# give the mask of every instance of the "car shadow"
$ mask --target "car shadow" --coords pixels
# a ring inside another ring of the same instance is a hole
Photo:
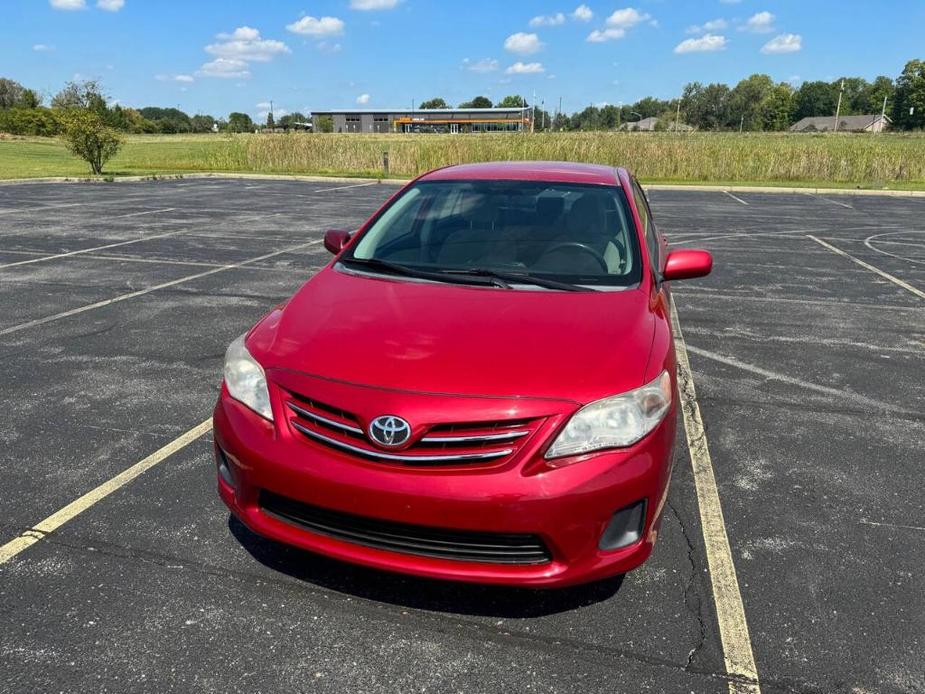
[[[580,586],[545,590],[482,585],[429,579],[391,573],[354,565],[276,542],[255,534],[230,513],[228,526],[231,533],[250,555],[266,567],[302,581],[357,597],[409,608],[456,614],[508,618],[535,618],[573,610],[607,600],[617,594],[623,583],[623,575]]]

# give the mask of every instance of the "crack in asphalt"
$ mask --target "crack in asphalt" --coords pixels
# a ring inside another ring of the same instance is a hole
[[[687,547],[687,558],[690,565],[691,574],[682,592],[686,608],[697,620],[699,628],[699,638],[688,654],[686,669],[692,668],[695,659],[705,645],[707,636],[706,621],[703,611],[704,606],[702,597],[696,589],[697,565],[695,559],[695,548],[686,525],[677,509],[669,499],[666,504],[677,520]]]

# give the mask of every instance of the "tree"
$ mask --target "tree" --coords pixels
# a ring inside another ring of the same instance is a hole
[[[23,94],[25,90],[21,84],[13,80],[5,78],[0,78],[0,109],[4,109],[13,108],[21,105]]]
[[[266,128],[271,129],[275,129],[275,122],[274,117],[272,111],[267,114],[266,124]]]
[[[107,109],[106,100],[103,94],[101,86],[97,80],[87,80],[85,81],[69,81],[61,91],[53,97],[51,104],[53,108],[59,109],[78,108],[93,110],[102,116]]]
[[[470,101],[461,103],[458,108],[463,109],[491,108],[492,104],[491,100],[483,96],[477,96]]]
[[[299,112],[294,112],[283,116],[278,120],[277,125],[285,130],[293,128],[305,128],[304,124],[309,122],[309,119],[303,114]]]
[[[639,119],[657,116],[669,108],[669,102],[652,97],[645,97],[631,106],[629,110],[631,112],[635,111],[639,115],[627,114],[638,120]]]
[[[770,89],[759,104],[759,112],[762,130],[781,131],[788,129],[792,121],[794,89],[788,83],[780,83]]]
[[[696,128],[706,130],[719,130],[729,125],[729,105],[730,89],[727,85],[715,83],[705,86],[698,82],[694,82],[685,86],[682,96],[682,101],[686,122]]]
[[[435,98],[421,102],[419,107],[421,110],[440,109],[446,109],[450,108],[446,101],[441,98]]]
[[[139,110],[142,116],[156,124],[158,132],[169,134],[188,132],[192,131],[192,125],[190,117],[184,112],[176,108],[146,107]]]
[[[190,127],[192,132],[197,133],[207,133],[212,132],[216,120],[211,115],[196,114],[190,120]]]
[[[251,132],[253,131],[255,127],[253,122],[249,115],[239,112],[233,112],[229,114],[228,123],[228,129],[232,132],[238,133]]]
[[[925,128],[925,61],[919,60],[911,60],[905,66],[901,75],[897,78],[895,92],[893,108],[893,123],[895,127],[907,130]]]
[[[745,130],[753,131],[763,129],[764,127],[761,105],[774,88],[773,80],[766,74],[754,74],[749,77],[740,81],[732,90],[729,96],[729,117],[731,121],[729,125],[735,128],[741,126]]]
[[[886,76],[878,76],[868,87],[860,102],[859,108],[859,112],[865,114],[879,114],[883,108],[885,98],[889,105],[894,96],[895,87],[892,79]]]
[[[118,133],[106,126],[99,114],[87,109],[66,109],[59,116],[63,130],[63,138],[68,150],[88,163],[93,174],[98,175],[102,173],[103,166],[120,148],[122,141]]]
[[[333,117],[329,116],[322,116],[317,118],[317,130],[322,133],[332,133],[334,129],[334,124]]]
[[[833,87],[831,83],[819,81],[804,82],[796,93],[794,117],[797,120],[807,117],[824,116],[834,116],[836,111],[838,95],[837,87]]]
[[[508,95],[496,104],[496,107],[501,108],[520,108],[529,106],[524,97],[517,95]]]

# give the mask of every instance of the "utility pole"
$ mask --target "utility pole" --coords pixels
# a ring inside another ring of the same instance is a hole
[[[679,132],[679,120],[681,100],[679,97],[677,104],[676,116],[675,125],[675,132]]]
[[[532,135],[535,131],[536,109],[536,93],[534,88],[532,102],[532,108],[531,127],[530,131]]]
[[[844,88],[844,79],[842,79],[840,87],[839,97],[838,99],[834,125],[833,132],[837,132],[839,123],[840,114],[840,110]]]
[[[740,119],[739,133],[741,133],[743,131],[744,121],[744,114],[743,114]]]
[[[887,100],[887,96],[885,94],[883,101],[881,113],[880,128],[878,134],[883,132],[883,130],[885,127],[885,112]]]
[[[560,121],[559,120],[559,117],[562,111],[562,98],[560,95],[556,117],[556,122]]]

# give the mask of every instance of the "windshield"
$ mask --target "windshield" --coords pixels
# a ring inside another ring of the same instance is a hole
[[[508,281],[513,276],[531,277],[579,285],[628,286],[641,280],[640,254],[626,199],[620,187],[528,181],[439,181],[418,183],[406,191],[376,219],[345,260],[381,261],[427,272],[446,273],[449,282],[455,272],[503,273]]]

